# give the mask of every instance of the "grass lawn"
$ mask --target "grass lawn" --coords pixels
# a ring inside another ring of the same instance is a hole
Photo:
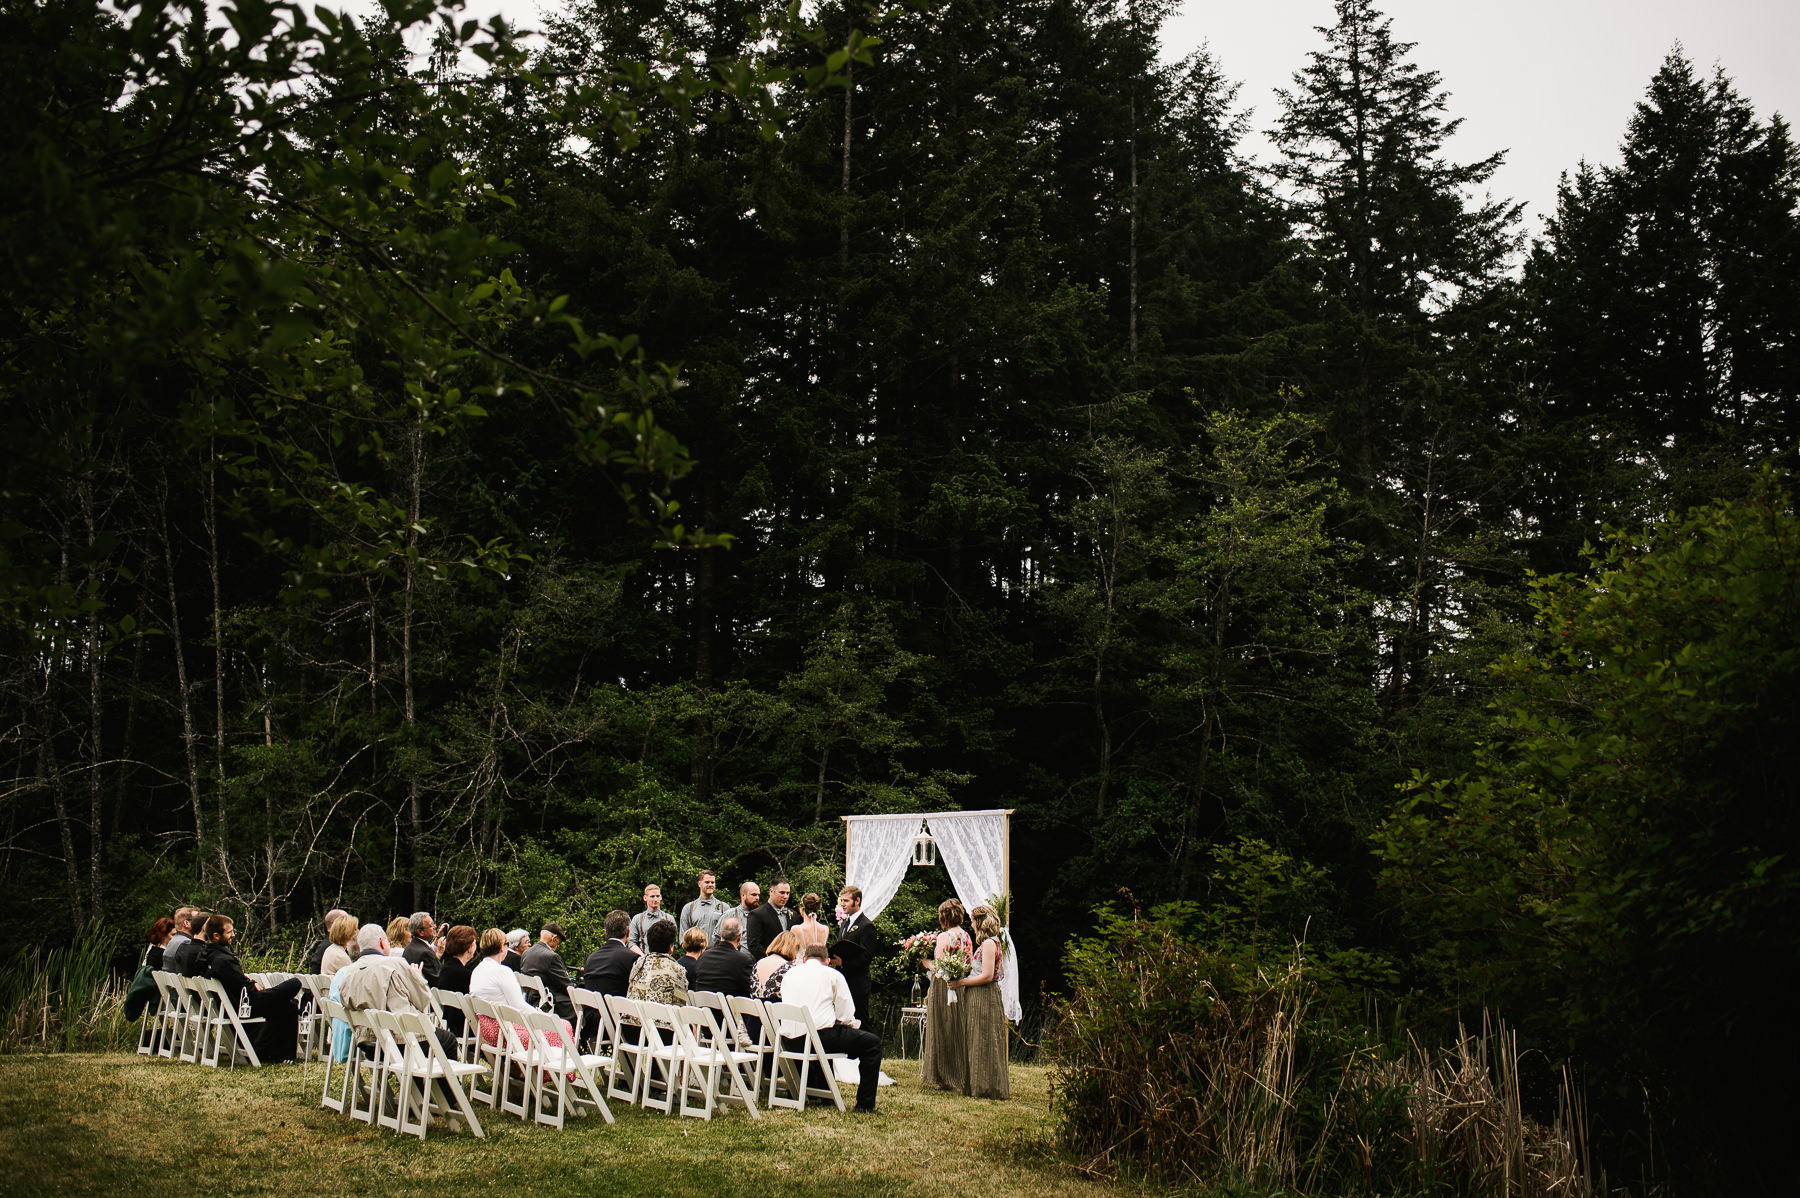
[[[899,1084],[883,1089],[876,1118],[837,1113],[828,1106],[768,1113],[757,1123],[740,1110],[728,1111],[709,1124],[615,1104],[616,1126],[594,1117],[573,1121],[561,1132],[477,1106],[487,1139],[435,1124],[427,1142],[375,1130],[319,1106],[320,1067],[312,1066],[304,1093],[300,1065],[222,1070],[116,1054],[0,1056],[0,1193],[25,1195],[330,1195],[616,1195],[793,1198],[814,1195],[914,1195],[955,1198],[1005,1194],[1102,1195],[1139,1193],[1136,1185],[1102,1185],[1080,1179],[1058,1163],[1048,1147],[1047,1069],[1014,1065],[1009,1103],[972,1100],[920,1087],[916,1062],[888,1063]]]

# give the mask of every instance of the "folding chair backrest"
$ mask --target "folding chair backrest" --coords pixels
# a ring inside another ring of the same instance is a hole
[[[531,975],[519,974],[517,979],[527,998],[541,1007],[545,1000],[546,990],[541,980]]]
[[[602,1049],[613,1042],[614,1038],[611,1021],[602,995],[595,991],[579,987],[570,987],[569,995],[577,1015],[577,1038],[585,1043],[590,1037],[586,1034],[591,1026],[597,1026],[598,1030],[591,1038],[597,1049]]]
[[[765,1051],[772,1048],[775,1036],[774,1021],[769,1015],[763,1001],[751,997],[731,995],[726,997],[727,1005],[732,1016],[734,1029],[740,1029],[749,1037],[749,1025],[743,1021],[748,1017],[754,1018],[761,1025],[758,1034],[742,1045],[747,1049]]]

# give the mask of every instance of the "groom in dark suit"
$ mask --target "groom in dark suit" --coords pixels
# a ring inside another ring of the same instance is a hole
[[[869,1020],[869,1002],[871,985],[870,966],[876,951],[877,938],[874,923],[861,913],[862,891],[857,886],[846,886],[841,893],[839,906],[846,917],[839,931],[839,938],[830,950],[830,964],[841,971],[846,981],[858,1021],[866,1026]]]

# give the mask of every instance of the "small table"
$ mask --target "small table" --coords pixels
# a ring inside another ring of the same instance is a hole
[[[901,1014],[899,1026],[899,1037],[900,1056],[905,1058],[905,1042],[909,1026],[916,1030],[922,1056],[922,1043],[925,1024],[926,1009],[922,1006],[906,1006],[901,1008]]]

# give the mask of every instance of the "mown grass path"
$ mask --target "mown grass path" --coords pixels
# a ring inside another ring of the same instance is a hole
[[[1047,1144],[1047,1069],[1013,1066],[1013,1100],[997,1104],[921,1088],[915,1062],[890,1062],[899,1084],[883,1090],[874,1119],[814,1106],[804,1113],[772,1112],[756,1123],[734,1110],[709,1123],[616,1106],[614,1127],[590,1116],[559,1132],[478,1107],[487,1139],[436,1126],[426,1143],[371,1129],[318,1106],[319,1067],[312,1066],[304,1094],[300,1065],[227,1072],[114,1053],[0,1057],[0,1193],[26,1195],[355,1195],[459,1197],[472,1194],[783,1198],[851,1194],[970,1198],[1002,1194],[1092,1195],[1137,1192],[1135,1186],[1104,1186],[1079,1179],[1057,1163]]]

